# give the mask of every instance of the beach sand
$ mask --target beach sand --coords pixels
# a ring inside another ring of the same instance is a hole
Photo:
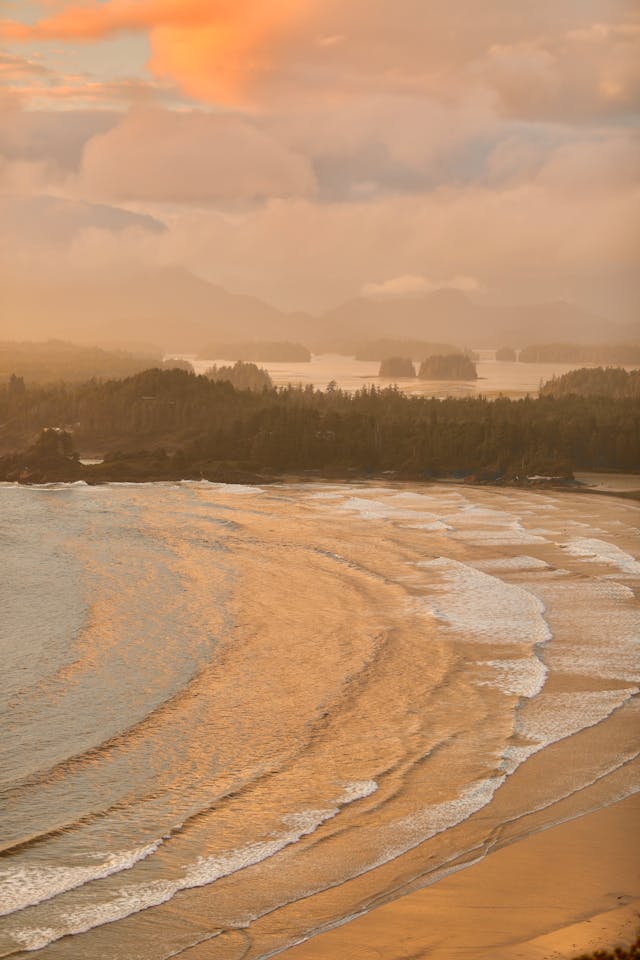
[[[544,831],[494,852],[481,861],[427,888],[421,889],[284,952],[286,960],[491,960],[566,960],[586,951],[631,943],[640,928],[640,793],[614,805]]]

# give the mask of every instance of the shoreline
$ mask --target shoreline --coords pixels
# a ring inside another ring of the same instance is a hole
[[[285,960],[513,960],[573,960],[588,951],[630,946],[640,927],[640,792],[613,804],[540,831],[488,854],[484,859],[429,886],[410,893],[281,952]]]
[[[640,475],[630,474],[613,474],[618,477],[623,476],[628,479],[637,479],[637,487],[621,488],[610,486],[599,486],[580,479],[564,482],[503,482],[473,481],[467,478],[417,478],[382,475],[352,475],[346,476],[324,475],[309,476],[296,474],[266,475],[231,471],[231,475],[222,470],[219,476],[198,477],[188,476],[172,477],[152,475],[148,477],[140,476],[89,477],[81,475],[66,479],[22,478],[0,481],[2,485],[12,486],[41,487],[53,486],[58,484],[96,486],[115,484],[134,485],[156,483],[178,484],[182,483],[203,482],[257,486],[284,483],[370,483],[407,484],[424,486],[443,485],[503,490],[553,491],[557,493],[570,493],[611,496],[633,501],[640,501]],[[612,474],[605,471],[598,473],[591,471],[589,477],[599,476],[604,479]]]

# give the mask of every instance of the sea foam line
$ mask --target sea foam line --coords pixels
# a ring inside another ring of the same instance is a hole
[[[225,854],[199,858],[187,868],[183,876],[174,880],[165,879],[135,884],[122,888],[117,896],[108,901],[60,914],[56,919],[56,926],[20,927],[6,932],[23,949],[29,951],[40,949],[65,936],[84,933],[98,926],[114,922],[170,900],[180,891],[211,884],[227,876],[262,862],[314,832],[325,822],[336,816],[344,806],[368,797],[378,789],[377,782],[369,780],[345,785],[344,793],[335,801],[335,806],[323,809],[303,811],[285,816],[282,822],[288,829],[276,833],[272,839],[254,842]]]
[[[561,545],[566,552],[572,555],[588,561],[601,563],[616,567],[623,573],[631,575],[640,574],[640,561],[613,544],[599,539],[581,538],[575,538]]]
[[[79,866],[57,867],[44,865],[40,866],[24,866],[16,869],[0,871],[0,916],[4,916],[53,898],[94,880],[98,880],[132,868],[137,863],[156,852],[164,841],[157,840],[149,844],[123,852],[110,854],[98,864],[89,866]]]

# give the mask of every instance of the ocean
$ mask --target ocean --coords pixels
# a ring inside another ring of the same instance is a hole
[[[637,504],[612,497],[548,491],[477,488],[451,484],[293,483],[259,487],[185,482],[180,484],[0,486],[0,641],[2,650],[0,741],[0,957],[41,956],[47,960],[253,960],[270,957],[322,930],[474,863],[504,844],[627,797],[640,788],[637,732],[640,676],[640,511]]]

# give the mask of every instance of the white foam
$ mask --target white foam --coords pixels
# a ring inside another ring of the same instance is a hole
[[[426,840],[465,821],[472,815],[490,803],[498,787],[502,785],[506,778],[503,776],[488,778],[466,787],[456,798],[442,803],[430,805],[394,824],[402,832],[408,832],[413,836],[418,835],[421,842]]]
[[[251,485],[227,483],[204,481],[200,481],[201,484],[212,490],[226,494],[239,495],[249,495],[253,494],[257,495],[265,493],[264,489],[257,485]]]
[[[563,648],[561,652],[553,656],[553,672],[575,675],[580,675],[605,679],[616,679],[640,684],[640,637],[636,637],[633,641],[623,645],[621,640],[616,645],[602,644],[596,647],[578,644]]]
[[[453,527],[441,520],[437,520],[430,522],[406,524],[407,529],[416,529],[437,532],[449,532],[453,530]]]
[[[553,612],[555,628],[562,642],[553,645],[548,652],[548,663],[553,672],[638,682],[640,678],[640,610],[635,599],[634,591],[628,586],[613,580],[600,578],[536,583],[535,589]]]
[[[37,950],[65,936],[83,933],[98,926],[116,921],[146,909],[170,901],[179,891],[212,884],[222,878],[262,862],[316,831],[323,823],[339,814],[341,807],[364,798],[377,790],[377,783],[372,780],[345,784],[343,792],[333,806],[322,809],[309,809],[285,816],[281,823],[287,829],[274,832],[268,840],[257,841],[220,855],[200,857],[186,869],[182,877],[136,884],[122,888],[116,896],[105,902],[62,913],[56,918],[56,927],[21,927],[7,932],[23,949]]]
[[[376,781],[372,780],[368,780],[349,783],[344,785],[345,789],[341,797],[338,802],[342,805],[351,803],[358,800],[363,799],[375,793],[378,789],[378,785]]]
[[[391,498],[384,501],[360,497],[350,497],[341,504],[339,509],[357,513],[362,519],[385,520],[409,520],[435,522],[441,520],[437,515],[429,511],[401,507],[393,503]]]
[[[44,865],[40,866],[25,866],[10,870],[0,870],[0,916],[4,916],[16,911],[45,901],[93,880],[101,879],[130,868],[156,851],[162,843],[161,839],[149,844],[127,851],[109,854],[98,863],[90,866],[78,866],[56,867]]]
[[[547,542],[547,538],[531,531],[527,531],[521,526],[507,525],[503,527],[488,529],[481,529],[477,528],[463,529],[456,527],[453,535],[454,539],[480,546],[512,546],[533,545]]]
[[[528,702],[518,715],[514,732],[531,743],[507,746],[503,755],[503,766],[510,773],[529,757],[552,744],[572,736],[583,730],[601,723],[620,707],[638,693],[638,687],[610,691],[580,692],[553,694],[542,694],[537,698]]]
[[[598,539],[582,538],[576,538],[561,545],[567,552],[574,556],[593,562],[614,566],[624,573],[632,575],[640,574],[640,561],[610,542]]]
[[[536,697],[544,687],[548,671],[544,664],[536,657],[523,659],[511,660],[481,661],[479,665],[491,668],[493,675],[491,679],[478,681],[477,685],[497,688],[508,694],[528,698]]]
[[[492,571],[519,571],[546,570],[550,569],[550,565],[544,561],[535,557],[524,555],[509,557],[499,557],[474,561],[470,564],[477,569]]]
[[[418,566],[437,575],[440,582],[433,580],[432,589],[438,594],[438,598],[427,598],[423,601],[437,618],[462,634],[464,639],[482,642],[509,644],[517,643],[531,645],[544,643],[551,639],[551,633],[544,617],[545,608],[541,600],[520,585],[510,584],[461,562],[442,557],[432,560],[419,562]]]

